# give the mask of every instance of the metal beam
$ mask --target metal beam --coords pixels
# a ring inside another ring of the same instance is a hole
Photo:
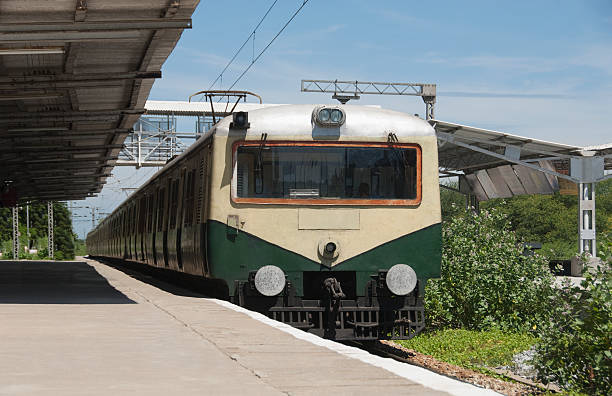
[[[496,153],[476,146],[457,141],[453,135],[442,132],[437,132],[438,139],[446,141],[452,144],[472,150],[478,152],[513,163],[521,165],[531,169],[549,174],[553,176],[560,177],[571,181],[579,184],[579,180],[573,177],[549,170],[532,164],[524,161],[514,159],[501,154]]]
[[[121,145],[103,145],[81,146],[68,146],[43,144],[41,145],[13,146],[6,148],[0,148],[0,154],[5,153],[28,153],[42,151],[51,154],[70,153],[79,152],[88,153],[102,151],[108,149],[124,147]]]
[[[47,128],[42,127],[40,128],[33,128],[18,130],[12,129],[0,129],[0,139],[8,139],[17,138],[21,139],[34,138],[64,138],[85,137],[89,136],[96,137],[108,137],[109,135],[120,134],[129,134],[132,129],[93,129],[89,130],[85,129],[70,129],[64,128],[55,130],[51,127]]]
[[[162,78],[162,71],[135,71],[133,72],[86,73],[80,74],[53,74],[37,76],[8,76],[0,77],[0,89],[22,88],[30,86],[34,88],[38,88],[51,87],[55,88],[70,87],[82,87],[84,83],[109,83],[109,81],[152,79]]]
[[[23,172],[28,174],[47,173],[51,172],[56,174],[59,173],[66,173],[72,175],[75,170],[83,170],[83,171],[91,169],[95,170],[100,168],[111,169],[113,166],[101,164],[88,164],[89,161],[82,163],[78,160],[73,161],[67,160],[67,163],[58,169],[49,169],[45,164],[37,165],[32,165],[20,164],[3,166],[0,172],[0,174],[8,174],[7,170],[12,174],[15,172]]]
[[[359,99],[359,95],[367,94],[388,95],[398,95],[421,96],[426,106],[426,120],[434,119],[434,107],[436,100],[436,84],[412,83],[367,82],[359,81],[317,80],[301,80],[301,92],[334,93],[333,98],[338,100],[342,103],[346,103],[349,99]]]
[[[539,154],[543,154],[560,158],[571,158],[572,156],[568,150],[561,150],[557,152],[537,149],[532,149],[523,146],[533,141],[517,141],[516,144],[506,143],[502,141],[496,140],[485,140],[476,138],[472,138],[464,136],[456,137],[451,133],[444,132],[436,130],[436,135],[443,134],[446,136],[453,136],[453,140],[459,139],[487,145],[492,146],[496,146],[506,148],[510,147],[522,151],[526,151]],[[435,127],[435,123],[433,126]]]
[[[69,164],[74,162],[76,160],[80,162],[103,162],[99,165],[104,167],[104,162],[109,161],[117,160],[117,157],[112,157],[106,156],[108,157],[83,158],[79,158],[75,159],[66,157],[53,159],[39,159],[11,160],[7,160],[2,164],[17,164],[21,166],[21,164],[39,164],[42,166],[48,166]]]
[[[38,113],[25,114],[20,112],[16,113],[0,113],[0,123],[7,124],[13,124],[31,121],[34,120],[57,121],[71,122],[86,121],[104,121],[115,120],[124,115],[138,115],[144,113],[144,109],[124,109],[122,110],[109,110],[87,111],[71,111],[63,112],[59,111]]]
[[[100,31],[105,32],[115,30],[149,30],[172,29],[190,29],[192,26],[192,19],[159,19],[144,19],[101,21],[95,21],[75,23],[58,22],[40,23],[3,23],[0,27],[0,35],[7,33],[55,32],[59,32],[76,31],[80,32],[91,31]]]

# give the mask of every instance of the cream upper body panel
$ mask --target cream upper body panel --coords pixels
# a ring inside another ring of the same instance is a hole
[[[263,133],[268,134],[268,139],[275,139],[291,137],[295,138],[299,137],[309,140],[329,140],[335,136],[341,140],[358,140],[387,141],[389,133],[394,133],[399,139],[406,138],[411,139],[418,136],[435,136],[435,130],[423,119],[400,112],[368,106],[338,105],[281,105],[275,107],[260,109],[248,113],[250,127],[246,130],[230,130],[231,117],[227,117],[216,125],[215,136],[242,136],[245,140],[260,139]],[[344,124],[339,127],[324,127],[317,125],[313,120],[312,115],[313,109],[322,107],[338,108],[343,110],[346,116]]]
[[[339,244],[339,255],[332,265],[337,264],[385,243],[440,222],[441,216],[439,197],[437,143],[434,130],[429,124],[420,118],[393,111],[361,106],[330,106],[344,109],[346,116],[345,124],[338,128],[323,128],[313,123],[311,115],[316,105],[289,105],[249,112],[250,129],[246,130],[229,130],[230,120],[226,119],[217,124],[214,136],[210,196],[209,218],[226,224],[230,215],[237,223],[239,230],[256,236],[268,242],[299,254],[317,262],[322,262],[317,249],[321,240],[332,239]],[[319,141],[388,142],[390,132],[394,134],[398,142],[416,144],[421,148],[421,202],[416,205],[405,206],[325,205],[304,205],[236,203],[232,201],[232,178],[235,171],[232,148],[235,142],[242,140],[260,140],[265,132],[268,141]]]

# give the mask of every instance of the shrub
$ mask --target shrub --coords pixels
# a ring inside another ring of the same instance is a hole
[[[612,393],[612,271],[608,265],[604,265],[591,272],[587,272],[580,288],[566,286],[555,301],[551,301],[550,305],[554,313],[549,324],[541,328],[541,337],[536,349],[535,365],[543,382],[556,382],[565,388],[590,394],[608,395]]]
[[[552,285],[553,279],[546,260],[541,255],[522,256],[522,248],[514,232],[509,231],[507,217],[494,209],[490,211],[483,211],[478,215],[467,213],[463,216],[454,217],[443,225],[443,253],[440,279],[429,281],[426,289],[425,302],[429,326],[484,330],[496,327],[506,330],[517,331],[534,330],[542,322],[547,320],[549,312],[549,298],[554,292]]]
[[[447,329],[431,332],[425,332],[409,340],[394,341],[404,346],[434,357],[445,362],[481,371],[482,366],[492,368],[502,366],[509,366],[513,364],[513,358],[517,353],[530,349],[536,341],[536,337],[523,333],[519,334],[503,332],[497,329],[493,329],[486,331],[476,331],[461,329]]]

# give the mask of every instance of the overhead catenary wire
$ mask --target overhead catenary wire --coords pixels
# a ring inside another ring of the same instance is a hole
[[[254,37],[258,28],[263,22],[267,16],[279,0],[275,0],[268,9],[267,11],[258,23],[251,33],[226,65],[219,75],[213,82],[208,89],[212,89],[215,84],[221,79],[224,73],[233,62],[239,54],[249,41],[253,38],[253,57],[254,55]]]
[[[303,0],[302,4],[294,13],[291,17],[284,25],[279,31],[272,39],[263,49],[258,55],[247,67],[228,89],[231,90],[242,78],[273,43],[282,33],[285,29],[299,13],[308,2],[310,0]]]

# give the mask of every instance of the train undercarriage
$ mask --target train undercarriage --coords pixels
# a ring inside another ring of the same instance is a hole
[[[273,319],[328,339],[345,340],[410,339],[423,330],[425,326],[423,299],[418,296],[418,286],[407,296],[395,296],[385,287],[384,273],[380,273],[366,285],[365,296],[357,296],[348,283],[347,292],[343,291],[342,284],[336,277],[350,278],[350,274],[339,272],[317,272],[318,276],[304,278],[311,284],[319,280],[319,288],[304,287],[304,296],[296,296],[295,289],[289,281],[281,295],[273,297],[262,296],[256,289],[251,276],[247,282],[236,281],[232,302],[246,308],[264,313]]]

